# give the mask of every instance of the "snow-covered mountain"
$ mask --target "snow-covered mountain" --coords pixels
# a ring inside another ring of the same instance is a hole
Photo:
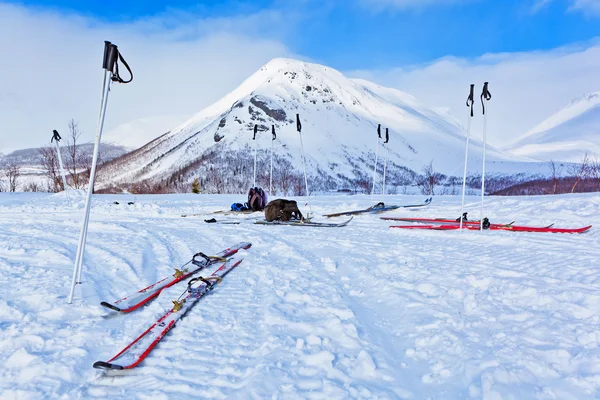
[[[586,150],[600,155],[600,92],[594,92],[574,99],[565,107],[545,120],[524,135],[517,141],[511,145],[508,151],[513,154],[545,161],[551,160],[570,161],[575,162],[580,161],[582,155]]]
[[[269,149],[272,145],[277,156],[276,170],[292,168],[301,172],[301,138],[296,130],[295,117],[299,113],[302,124],[302,140],[310,175],[333,187],[368,179],[372,171],[375,155],[377,124],[390,130],[388,173],[419,172],[432,161],[436,171],[452,175],[461,175],[464,155],[465,134],[460,124],[446,113],[426,107],[408,94],[363,80],[348,78],[330,67],[287,59],[273,59],[233,91],[186,122],[135,151],[104,167],[99,176],[102,184],[147,181],[187,181],[215,170],[231,169],[234,176],[252,177],[252,146],[258,145],[263,168],[267,161]],[[497,150],[488,148],[489,172],[523,172],[532,166]],[[480,171],[481,143],[474,140],[471,148],[470,169]],[[260,126],[257,141],[252,141],[254,124]],[[271,142],[271,125],[277,130],[277,140]]]
[[[177,124],[187,119],[181,115],[160,115],[156,116],[142,118],[119,125],[113,129],[103,134],[102,141],[108,143],[118,146],[122,146],[130,150],[136,149],[144,145],[158,136],[167,132]]]

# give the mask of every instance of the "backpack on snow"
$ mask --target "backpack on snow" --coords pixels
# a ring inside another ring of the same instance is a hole
[[[277,199],[268,203],[264,211],[266,220],[269,222],[274,221],[283,221],[298,220],[302,221],[304,218],[297,205],[297,202],[293,200],[281,199]]]
[[[263,189],[259,187],[254,187],[249,190],[248,195],[248,200],[247,204],[250,209],[256,211],[262,211],[266,207],[267,203],[267,196]]]
[[[243,203],[233,203],[231,206],[231,211],[245,211],[249,210],[248,204],[247,203],[241,204]]]

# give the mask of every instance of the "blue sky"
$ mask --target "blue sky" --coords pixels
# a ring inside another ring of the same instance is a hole
[[[488,136],[491,145],[503,148],[542,122],[575,97],[600,89],[600,0],[278,0],[170,1],[167,8],[164,1],[0,0],[0,49],[13,56],[11,63],[0,63],[0,76],[11,77],[0,83],[0,153],[26,147],[36,147],[45,142],[51,129],[66,130],[68,119],[78,119],[86,140],[93,140],[96,126],[100,60],[104,39],[117,43],[137,76],[130,89],[115,89],[105,127],[108,134],[126,130],[138,120],[155,129],[146,133],[150,139],[175,126],[227,94],[274,57],[289,57],[327,65],[351,77],[363,78],[411,94],[424,105],[445,109],[464,124],[464,103],[469,84],[489,81],[494,98]]]
[[[255,32],[265,32],[284,43],[293,52],[343,70],[381,68],[422,63],[448,56],[471,58],[487,53],[516,52],[550,49],[600,36],[600,1],[594,0],[312,0],[197,1],[183,0],[166,2],[155,0],[133,0],[125,1],[33,0],[13,3],[28,6],[80,14],[107,22],[129,22],[178,12],[185,13],[188,18],[233,18],[268,11],[277,12],[276,17],[256,21]]]

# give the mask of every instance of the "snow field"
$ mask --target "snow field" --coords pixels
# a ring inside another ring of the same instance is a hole
[[[72,208],[60,194],[0,194],[0,332],[4,340],[0,341],[0,398],[251,398],[461,399],[465,398],[504,399],[596,399],[600,385],[600,284],[599,259],[600,194],[529,197],[499,197],[486,199],[488,217],[494,222],[575,227],[592,224],[592,230],[580,235],[498,232],[391,231],[378,215],[359,215],[346,228],[302,228],[251,224],[261,214],[222,216],[209,213],[243,199],[244,195],[116,195],[94,196],[82,284],[77,287],[74,305],[66,304],[84,199],[83,194],[71,192]],[[236,255],[245,260],[187,314],[138,368],[122,373],[105,373],[91,368],[93,361],[109,359],[156,320],[186,288],[184,284],[174,285],[142,309],[122,316],[98,306],[101,300],[114,300],[159,280],[199,251],[214,253],[240,241],[252,241],[253,247]],[[417,211],[402,210],[390,212],[385,216],[455,217],[461,209],[459,196],[435,197],[431,206]],[[369,207],[371,196],[323,196],[310,199],[315,214]],[[386,196],[386,204],[420,203],[425,196]],[[479,217],[478,198],[467,198],[471,218]],[[205,224],[202,219],[241,220],[239,225]],[[180,214],[206,213],[197,217],[180,218]],[[306,212],[305,199],[298,198],[301,210]]]

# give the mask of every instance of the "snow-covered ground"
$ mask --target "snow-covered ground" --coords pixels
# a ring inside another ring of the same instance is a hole
[[[95,196],[82,279],[72,306],[66,303],[83,205],[83,194],[71,193],[72,207],[62,194],[0,194],[0,399],[80,398],[147,399],[205,398],[450,399],[593,399],[600,391],[600,194],[486,199],[491,222],[516,221],[521,224],[568,226],[596,225],[588,232],[580,235],[498,232],[392,231],[377,215],[359,215],[345,228],[274,227],[251,224],[255,216],[223,216],[207,214],[244,199],[239,195],[117,195]],[[184,290],[184,284],[174,285],[143,309],[121,316],[99,306],[101,300],[114,300],[165,277],[199,251],[213,254],[239,241],[251,241],[254,247],[241,253],[245,261],[179,323],[137,369],[113,376],[91,368],[94,361],[107,360],[155,321]],[[371,206],[370,196],[324,196],[311,199],[314,214]],[[436,197],[429,209],[390,211],[389,216],[458,216],[460,197]],[[387,196],[386,203],[415,203],[425,196]],[[206,224],[202,219],[214,217],[218,219],[240,219],[240,225]],[[477,198],[471,197],[466,208],[478,217]],[[204,212],[207,216],[183,217],[179,215]]]

